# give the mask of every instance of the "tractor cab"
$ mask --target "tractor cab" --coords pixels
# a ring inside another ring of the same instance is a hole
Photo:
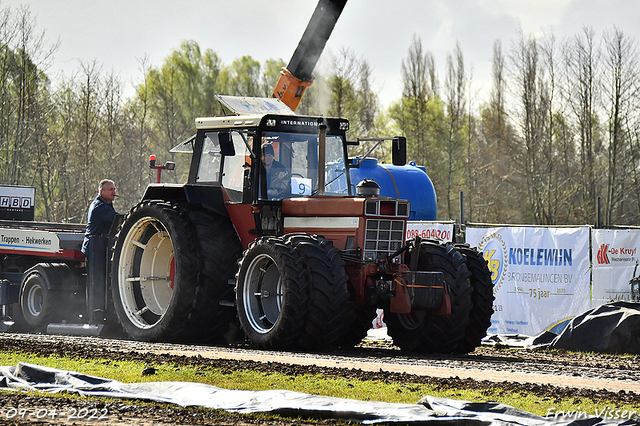
[[[319,123],[314,118],[265,115],[241,117],[242,124],[252,123],[247,127],[230,126],[230,120],[217,118],[198,119],[198,133],[194,141],[194,154],[188,180],[188,184],[219,185],[225,188],[230,202],[279,201],[287,198],[318,195],[320,180],[318,172],[320,137],[317,130],[319,125],[325,125],[333,130],[340,125],[348,126],[347,120],[324,119]],[[344,131],[338,131],[325,137],[325,180],[323,188],[324,195],[346,196],[350,194],[345,162]]]

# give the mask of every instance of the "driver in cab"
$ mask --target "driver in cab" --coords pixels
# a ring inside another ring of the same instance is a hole
[[[267,193],[269,199],[278,199],[283,198],[289,187],[286,181],[284,180],[288,175],[286,167],[274,158],[274,147],[268,142],[262,144],[261,148],[262,152],[262,160],[266,171]]]

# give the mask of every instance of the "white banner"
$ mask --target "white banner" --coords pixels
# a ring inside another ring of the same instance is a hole
[[[568,318],[581,314],[590,307],[589,301],[590,295],[589,227],[561,228],[515,227],[476,228],[467,227],[466,240],[471,246],[476,246],[482,251],[491,271],[495,298],[493,315],[488,333],[497,334],[516,334],[535,335]]]
[[[419,236],[422,238],[442,240],[443,241],[452,241],[453,235],[453,222],[418,221],[407,221],[406,240]]]
[[[0,228],[0,249],[4,249],[24,251],[29,251],[53,253],[57,253],[60,249],[58,235],[52,232],[26,229],[12,229]]]
[[[598,306],[602,304],[620,300],[635,301],[640,301],[640,268],[638,267],[640,242],[640,230],[632,229],[610,230],[594,229],[592,233],[592,280],[593,284],[592,293],[592,307]]]

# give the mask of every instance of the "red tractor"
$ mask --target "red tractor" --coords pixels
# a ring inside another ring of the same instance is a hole
[[[374,181],[351,183],[346,138],[349,122],[343,119],[297,116],[276,99],[220,98],[234,110],[275,111],[267,113],[196,119],[197,135],[172,150],[193,153],[187,184],[152,184],[122,224],[116,238],[111,265],[111,296],[119,322],[133,339],[149,341],[213,341],[222,339],[237,321],[247,337],[256,347],[316,350],[333,345],[353,346],[363,339],[378,308],[384,309],[389,334],[401,349],[423,352],[466,352],[475,349],[490,323],[492,285],[485,262],[477,251],[447,243],[414,239],[405,242],[405,228],[410,209],[408,201],[377,197],[379,189]],[[395,159],[404,159],[403,138],[394,141]]]

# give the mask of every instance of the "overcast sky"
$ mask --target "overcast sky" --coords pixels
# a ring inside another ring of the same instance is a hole
[[[203,50],[209,48],[217,52],[225,65],[244,55],[248,55],[260,61],[270,58],[280,58],[288,62],[317,4],[317,0],[112,0],[106,1],[84,0],[0,0],[0,7],[27,5],[37,20],[37,29],[46,32],[46,39],[51,43],[61,41],[50,72],[68,74],[78,69],[80,60],[97,61],[105,71],[113,71],[131,87],[142,78],[138,60],[147,55],[152,66],[159,66],[165,57],[184,40],[195,40]],[[640,0],[349,0],[327,45],[326,53],[349,47],[358,57],[367,60],[373,69],[374,84],[384,106],[400,98],[402,85],[400,69],[414,34],[421,38],[424,49],[433,52],[441,81],[444,73],[446,56],[459,40],[467,66],[473,66],[476,91],[489,88],[493,41],[500,38],[505,48],[509,48],[521,26],[525,34],[539,34],[552,29],[558,39],[576,35],[587,25],[595,30],[599,40],[604,30],[612,30],[614,25],[636,40],[640,39]]]

